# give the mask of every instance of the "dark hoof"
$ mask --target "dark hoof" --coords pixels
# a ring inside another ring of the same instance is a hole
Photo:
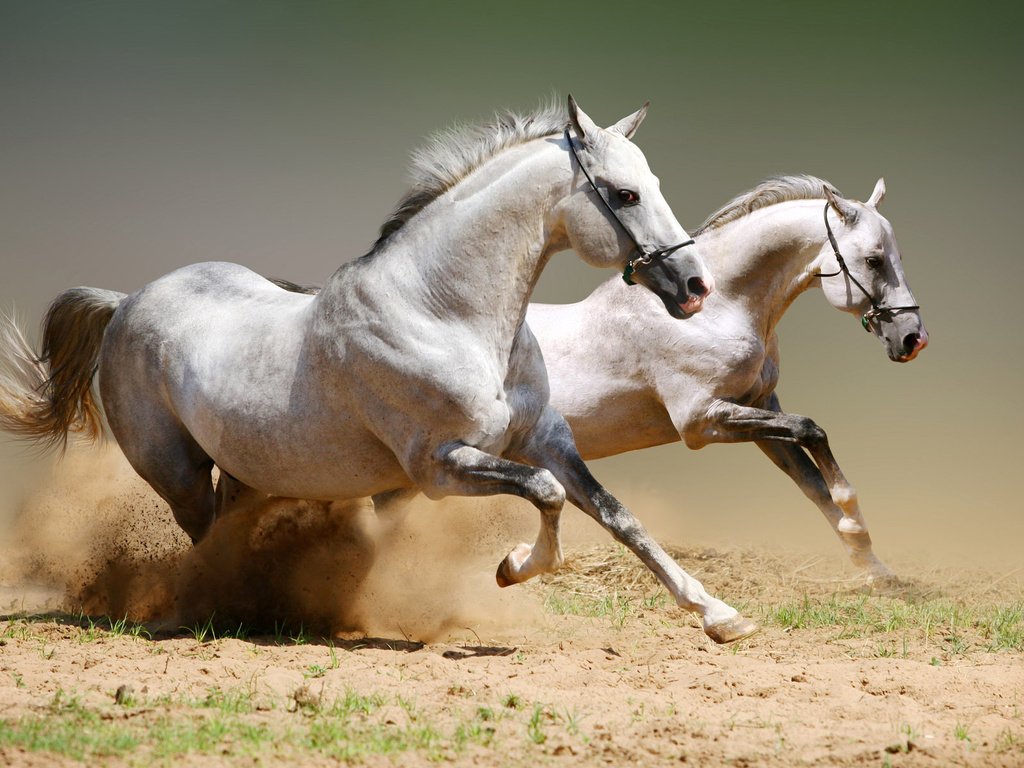
[[[715,642],[719,644],[728,644],[749,637],[760,629],[757,624],[741,615],[737,615],[733,618],[704,628],[705,634]]]
[[[496,572],[496,581],[498,586],[502,588],[510,586],[518,582],[513,581],[509,572],[508,557],[506,557],[499,565]]]

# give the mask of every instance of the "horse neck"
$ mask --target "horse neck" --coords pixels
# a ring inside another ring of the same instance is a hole
[[[417,307],[445,321],[464,324],[495,339],[503,349],[509,347],[524,318],[528,299],[549,257],[568,245],[551,219],[558,202],[569,193],[571,170],[564,151],[544,138],[508,149],[487,162],[419,212],[391,236],[376,253],[362,260],[355,276],[343,265],[324,286],[324,301],[329,304],[332,297],[352,294],[351,280],[369,279],[408,306]]]
[[[699,247],[715,277],[717,290],[722,296],[743,304],[756,325],[764,329],[766,336],[771,333],[792,302],[814,282],[813,265],[827,237],[822,219],[823,200],[797,200],[777,204],[752,212],[742,218],[701,234],[698,239]]]

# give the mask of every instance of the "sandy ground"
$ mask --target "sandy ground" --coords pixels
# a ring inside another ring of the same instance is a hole
[[[366,510],[330,511],[315,505],[271,505],[219,523],[213,536],[193,551],[171,524],[161,504],[120,471],[91,468],[33,498],[8,538],[0,603],[0,717],[9,725],[44,715],[69,698],[104,718],[154,726],[168,718],[190,719],[206,712],[184,703],[238,695],[251,704],[239,717],[275,733],[293,732],[328,704],[355,695],[377,702],[358,721],[373,732],[427,725],[442,736],[432,747],[353,757],[354,763],[416,765],[448,760],[467,765],[978,765],[1024,765],[1024,653],[989,649],[982,630],[937,616],[933,626],[867,630],[853,619],[824,626],[787,627],[766,617],[774,607],[857,603],[863,591],[839,560],[775,552],[674,550],[684,567],[716,593],[766,624],[759,634],[733,647],[718,647],[704,637],[693,618],[674,606],[627,554],[611,545],[575,544],[564,573],[505,591],[495,587],[492,571],[505,550],[535,529],[530,509],[500,501],[418,506],[401,524],[382,528]],[[942,573],[897,563],[913,579],[884,604],[891,614],[944,596],[964,607],[998,604],[1019,612],[1024,603],[1020,574]],[[300,750],[282,741],[252,753],[229,741],[216,750],[171,758],[189,764],[335,764],[329,752]],[[80,612],[146,621],[152,636],[94,632]],[[9,745],[0,747],[0,762],[10,765],[59,765],[71,759]],[[212,614],[219,632],[245,626],[245,638],[197,639],[195,630]],[[149,764],[146,752],[89,759],[104,764]],[[471,726],[476,736],[461,741],[454,735]],[[115,703],[119,687],[135,704]]]

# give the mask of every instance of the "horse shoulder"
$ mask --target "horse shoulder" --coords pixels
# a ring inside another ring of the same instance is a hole
[[[709,302],[702,314],[688,320],[660,324],[658,333],[652,334],[650,342],[658,347],[648,351],[661,362],[652,372],[653,381],[670,419],[680,438],[691,448],[700,448],[708,442],[713,429],[715,405],[723,400],[741,402],[758,396],[765,385],[767,371],[773,370],[770,345],[750,322],[744,311],[719,299],[716,303]]]
[[[651,325],[663,317],[673,322],[655,296],[652,306],[635,307],[635,293],[628,293],[625,284],[622,291],[611,281],[600,287],[584,301],[570,305],[531,305],[527,318],[542,349],[550,386],[552,407],[563,415],[571,427],[581,456],[588,459],[661,444],[678,439],[666,415],[653,384],[652,369],[664,365],[664,356],[651,354]]]

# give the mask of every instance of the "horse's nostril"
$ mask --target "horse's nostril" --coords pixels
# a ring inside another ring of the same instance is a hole
[[[704,296],[708,293],[708,289],[702,278],[698,277],[692,277],[687,280],[687,288],[690,293],[698,297]]]
[[[908,354],[912,353],[917,347],[920,337],[919,333],[910,333],[905,336],[903,340],[903,348],[905,353]]]

